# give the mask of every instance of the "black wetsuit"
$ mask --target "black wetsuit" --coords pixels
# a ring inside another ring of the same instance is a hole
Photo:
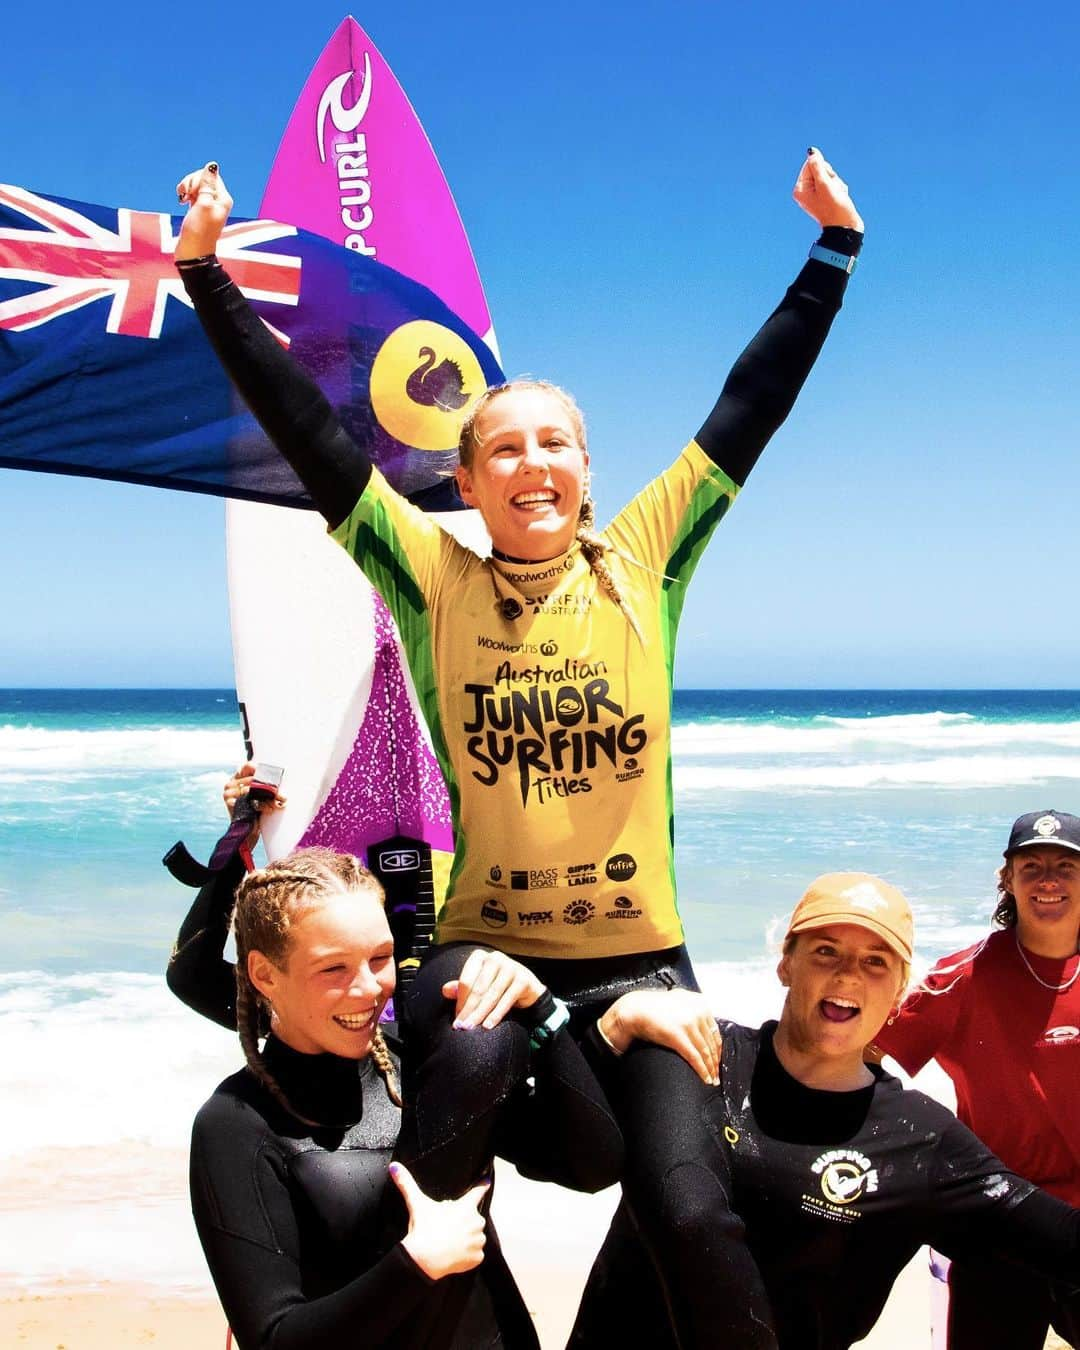
[[[490,1227],[480,1279],[471,1281],[466,1304],[449,1336],[441,1324],[444,1281],[433,1281],[420,1270],[396,1238],[406,1230],[403,1206],[387,1171],[400,1117],[373,1062],[297,1053],[270,1036],[265,1047],[265,1063],[298,1111],[329,1124],[314,1130],[286,1112],[246,1068],[224,1081],[196,1116],[192,1138],[190,1174],[193,1214],[214,1282],[240,1350],[338,1350],[353,1343],[374,1347],[535,1347],[539,1344]]]
[[[219,1296],[241,1348],[339,1346],[362,1334],[364,1345],[466,1349],[488,1345],[535,1350],[535,1331],[503,1259],[492,1224],[488,1223],[485,1256],[478,1273],[435,1282],[423,1275],[396,1241],[405,1232],[406,1214],[386,1171],[399,1131],[401,1113],[391,1102],[372,1062],[298,1053],[269,1036],[264,1054],[268,1066],[297,1112],[328,1127],[314,1130],[286,1112],[246,1068],[223,1082],[196,1118],[192,1141],[191,1188],[194,1216]],[[527,1063],[498,1122],[497,1150],[526,1175],[587,1191],[614,1184],[621,1172],[622,1138],[598,1084],[569,1033],[562,1030],[537,1050],[526,1048]],[[245,869],[238,856],[200,890],[179,932],[166,977],[171,989],[185,1003],[225,1028],[236,1028],[234,966],[223,958],[234,893]],[[492,1085],[476,1074],[460,1084],[456,1098],[465,1110],[484,1110]],[[528,1044],[528,1025],[514,1022],[514,1034]]]
[[[1015,1175],[943,1107],[874,1066],[872,1085],[849,1093],[807,1089],[784,1070],[773,1051],[774,1022],[756,1030],[721,1022],[724,1040],[720,1089],[701,1088],[671,1167],[666,1195],[639,1185],[631,1158],[626,1198],[596,1265],[570,1343],[574,1350],[596,1350],[623,1341],[662,1347],[736,1346],[745,1350],[843,1350],[870,1332],[898,1273],[924,1242],[950,1255],[1004,1258],[1064,1282],[1072,1292],[1080,1283],[1080,1212]],[[643,1233],[656,1259],[683,1263],[687,1283],[703,1285],[715,1306],[713,1321],[681,1322],[678,1341],[672,1334],[658,1280],[643,1258],[635,1232]],[[605,1080],[614,1099],[638,1097],[674,1055],[656,1046],[635,1046],[618,1062],[611,1058]],[[706,1252],[694,1216],[698,1208],[714,1211],[705,1229],[715,1244]],[[672,1190],[685,1193],[686,1205],[671,1205]],[[726,1228],[717,1228],[715,1210],[727,1216]]]

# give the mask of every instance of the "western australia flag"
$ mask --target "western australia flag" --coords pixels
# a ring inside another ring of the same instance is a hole
[[[98,477],[308,508],[306,492],[239,401],[203,334],[171,260],[180,220],[167,214],[97,206],[0,184],[0,466]],[[399,489],[431,508],[449,509],[447,471],[454,466],[459,428],[473,397],[503,376],[487,346],[430,291],[380,263],[291,226],[258,219],[228,225],[217,250],[223,264],[275,336],[318,382],[348,430]]]

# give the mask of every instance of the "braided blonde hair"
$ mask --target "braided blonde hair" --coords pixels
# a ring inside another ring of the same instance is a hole
[[[320,847],[300,849],[262,868],[248,873],[237,888],[233,925],[236,947],[237,1019],[239,1037],[249,1069],[286,1111],[307,1125],[320,1125],[296,1111],[268,1068],[259,1047],[260,1009],[267,1005],[252,983],[248,971],[248,953],[258,951],[281,970],[288,960],[291,926],[303,913],[315,908],[331,895],[346,892],[371,895],[381,904],[386,900],[380,883],[356,857]],[[370,1055],[384,1080],[389,1097],[400,1107],[401,1098],[393,1062],[380,1028],[375,1030]]]
[[[473,403],[462,425],[459,441],[459,463],[470,472],[479,443],[476,427],[477,417],[501,394],[530,390],[549,394],[561,403],[569,417],[576,437],[583,452],[588,448],[584,417],[574,398],[565,390],[549,381],[522,378],[486,389]],[[589,493],[589,481],[587,475],[575,538],[581,546],[582,554],[601,587],[618,606],[639,639],[643,641],[641,629],[611,572],[604,555],[611,550],[631,563],[637,561],[612,546],[596,530],[595,504]]]

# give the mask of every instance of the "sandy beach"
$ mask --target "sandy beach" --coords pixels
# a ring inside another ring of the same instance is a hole
[[[178,1158],[172,1159],[156,1195],[117,1203],[101,1194],[112,1183],[105,1181],[96,1196],[87,1192],[62,1210],[54,1190],[47,1203],[4,1191],[0,1258],[21,1247],[20,1280],[25,1292],[0,1299],[0,1345],[27,1350],[122,1350],[136,1346],[165,1350],[224,1346],[226,1323],[202,1264],[192,1227]],[[503,1244],[535,1319],[544,1350],[557,1350],[564,1345],[591,1259],[600,1242],[617,1197],[614,1190],[589,1198],[521,1179],[510,1168],[500,1170],[494,1209]],[[929,1281],[921,1254],[905,1271],[876,1330],[863,1344],[873,1350],[928,1350]],[[148,1261],[143,1270],[157,1280],[131,1278],[138,1266],[129,1258],[115,1281],[94,1275],[90,1252],[133,1251],[131,1235],[140,1229]],[[40,1275],[28,1284],[25,1271],[34,1263]],[[10,1272],[0,1270],[3,1288],[11,1289]]]

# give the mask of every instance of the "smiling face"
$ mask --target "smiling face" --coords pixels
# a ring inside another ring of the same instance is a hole
[[[777,970],[780,980],[789,990],[781,1019],[782,1039],[793,1051],[810,1059],[832,1059],[860,1066],[864,1047],[873,1040],[898,1002],[905,974],[902,957],[877,934],[856,924],[841,923],[799,933],[791,939]]]
[[[1007,860],[1002,879],[1016,900],[1017,932],[1022,944],[1036,954],[1065,957],[1077,951],[1080,926],[1080,854],[1071,849],[1052,845],[1033,845],[1018,850]]]
[[[568,550],[575,537],[584,496],[588,459],[581,425],[568,404],[554,389],[524,385],[498,393],[481,407],[472,424],[471,452],[456,473],[462,499],[481,512],[496,550],[513,558],[539,562]]]
[[[326,894],[291,916],[284,965],[277,965],[257,949],[248,953],[248,972],[252,983],[270,1003],[275,1016],[274,1031],[279,1039],[302,1054],[328,1053],[351,1059],[364,1058],[370,1051],[381,1011],[393,991],[395,982],[394,944],[381,903],[371,891],[343,890]]]

